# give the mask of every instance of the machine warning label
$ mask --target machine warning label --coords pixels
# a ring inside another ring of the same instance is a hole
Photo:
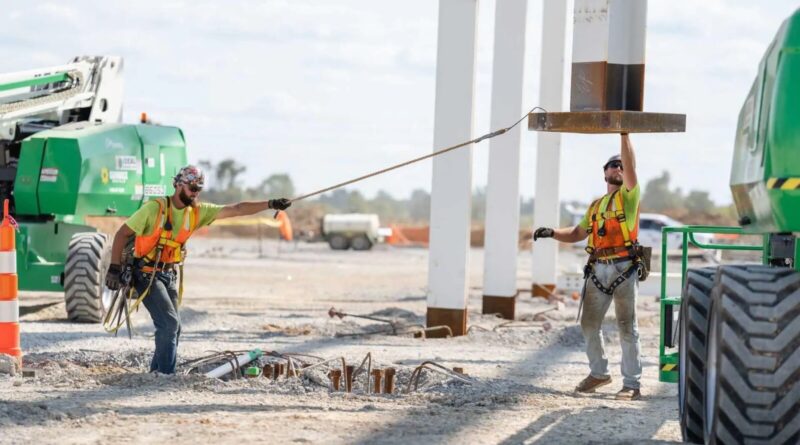
[[[134,156],[116,156],[115,159],[116,166],[116,170],[137,171],[141,171],[141,164],[138,158]]]
[[[162,196],[166,195],[166,190],[164,184],[144,184],[144,196],[148,197],[149,196]]]
[[[110,171],[109,173],[109,177],[112,183],[126,183],[128,180],[128,171]]]
[[[58,168],[42,168],[40,175],[40,182],[56,182],[58,177]]]

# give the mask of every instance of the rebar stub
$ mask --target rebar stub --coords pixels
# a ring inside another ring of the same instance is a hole
[[[392,394],[394,391],[395,368],[386,368],[384,371],[384,388],[383,392],[387,394]]]
[[[342,373],[340,369],[335,369],[330,371],[329,376],[330,376],[334,392],[335,391],[339,391]]]
[[[377,394],[381,393],[382,386],[382,382],[383,370],[379,369],[374,369],[371,373],[373,380],[373,393]]]

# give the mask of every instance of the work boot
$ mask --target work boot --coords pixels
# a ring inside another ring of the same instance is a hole
[[[632,388],[623,386],[623,387],[616,395],[616,400],[621,400],[630,401],[639,400],[641,397],[640,389],[636,388]]]
[[[576,392],[585,393],[594,393],[596,389],[602,386],[610,384],[612,380],[610,376],[604,379],[599,379],[590,375],[583,379],[580,383],[575,389]]]

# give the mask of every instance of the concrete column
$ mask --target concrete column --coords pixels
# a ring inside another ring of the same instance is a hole
[[[465,147],[433,159],[428,291],[427,302],[427,326],[448,325],[455,336],[466,334],[472,180],[472,147]],[[439,0],[439,12],[434,135],[434,150],[439,149],[472,139],[475,77],[477,14],[478,0]]]
[[[575,0],[571,90],[571,111],[622,110],[643,111],[643,99],[647,0]]]
[[[542,46],[539,105],[549,111],[561,111],[563,104],[563,86],[565,55],[566,26],[568,2],[561,0],[543,0]],[[534,215],[534,229],[541,226],[554,228],[560,225],[559,193],[560,155],[561,136],[557,133],[539,132],[537,136],[537,150]],[[555,288],[558,259],[558,243],[551,239],[533,243],[532,254],[532,291],[534,296],[545,296]]]
[[[519,167],[521,126],[517,126],[509,133],[490,140],[489,165],[486,199],[484,278],[482,313],[500,313],[505,319],[514,319],[515,309],[519,219]],[[508,126],[522,115],[523,87],[527,9],[527,0],[503,0],[496,2],[491,113],[490,126],[492,130]]]

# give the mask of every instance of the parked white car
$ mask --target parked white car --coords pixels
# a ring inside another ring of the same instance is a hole
[[[655,250],[660,250],[662,241],[662,228],[686,225],[674,219],[662,214],[646,213],[640,214],[639,229],[639,241],[642,245],[651,247]],[[680,249],[682,245],[682,234],[678,233],[669,233],[667,241],[667,249],[670,250]],[[693,236],[698,243],[707,244],[713,242],[713,234],[698,233]]]

